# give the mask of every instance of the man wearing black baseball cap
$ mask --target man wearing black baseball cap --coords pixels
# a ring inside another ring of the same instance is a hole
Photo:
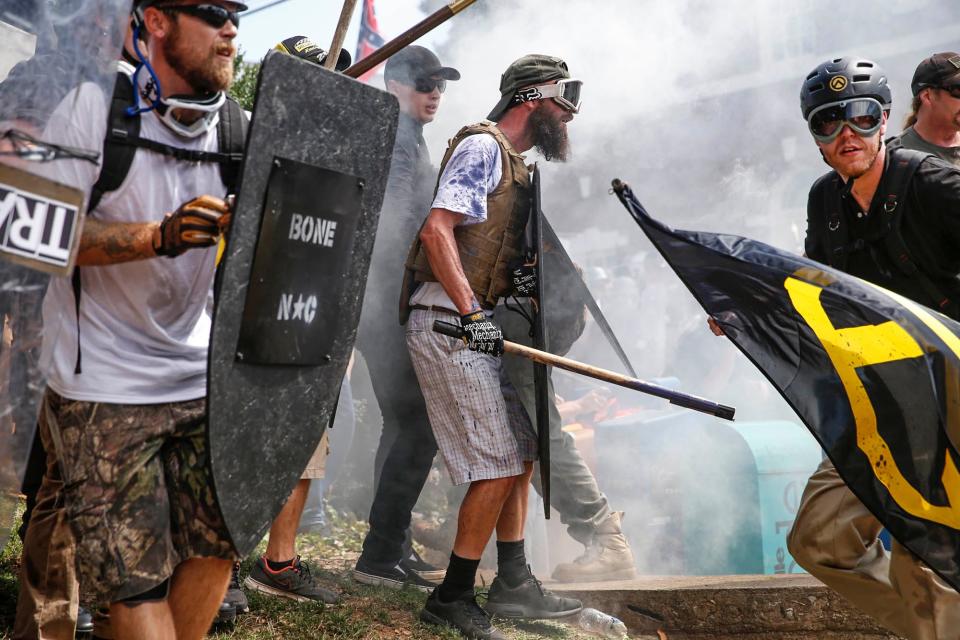
[[[913,96],[910,113],[907,117],[904,130],[899,137],[899,143],[904,147],[933,154],[960,168],[960,53],[944,52],[935,54],[923,60],[916,69],[911,85]]]
[[[459,80],[459,71],[442,65],[436,55],[424,47],[410,45],[388,60],[384,73],[386,89],[397,97],[400,108],[398,128],[381,216],[370,267],[356,345],[364,355],[383,420],[383,429],[375,460],[375,494],[369,517],[370,527],[352,575],[360,583],[397,588],[407,583],[428,591],[444,574],[426,563],[413,551],[408,532],[412,513],[438,450],[407,349],[403,330],[396,322],[396,281],[404,266],[405,251],[429,211],[437,173],[433,166],[423,136],[423,127],[435,118],[447,82]]]
[[[530,480],[537,453],[537,437],[512,385],[502,375],[503,333],[491,315],[499,299],[516,293],[510,267],[519,258],[532,195],[530,172],[521,153],[535,147],[548,159],[566,160],[569,148],[566,127],[578,111],[580,82],[571,78],[566,63],[557,57],[534,54],[515,60],[503,74],[500,84],[501,98],[487,120],[461,129],[452,139],[441,164],[440,177],[429,214],[408,254],[401,298],[401,321],[407,325],[406,336],[411,359],[425,400],[433,433],[454,484],[470,484],[459,511],[457,534],[444,582],[430,594],[420,617],[422,621],[453,626],[469,638],[504,638],[491,624],[487,612],[512,618],[558,618],[578,613],[583,605],[577,600],[557,596],[543,589],[526,564],[524,545],[524,525]],[[497,534],[498,572],[490,590],[485,611],[475,602],[474,587],[479,558],[495,529]],[[459,321],[465,336],[462,343],[431,331],[435,320]]]

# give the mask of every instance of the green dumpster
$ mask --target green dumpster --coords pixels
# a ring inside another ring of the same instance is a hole
[[[801,573],[786,550],[785,536],[793,521],[806,480],[821,461],[821,448],[803,425],[784,420],[731,423],[689,412],[675,412],[650,418],[639,414],[597,424],[595,439],[598,481],[614,508],[628,512],[623,524],[641,573],[651,575],[703,575]]]

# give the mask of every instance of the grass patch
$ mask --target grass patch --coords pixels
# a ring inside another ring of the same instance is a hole
[[[298,549],[320,584],[341,593],[341,604],[330,606],[316,603],[302,603],[248,592],[251,612],[240,616],[233,628],[216,630],[208,637],[220,640],[377,640],[388,638],[408,640],[455,640],[461,637],[454,631],[420,623],[418,617],[426,595],[413,589],[400,591],[361,585],[352,580],[350,574],[368,527],[363,523],[329,510],[327,530],[321,534],[308,534],[298,537]],[[20,505],[10,539],[0,553],[0,640],[10,638],[14,617],[21,546],[15,530],[22,510]],[[596,637],[581,633],[569,626],[554,622],[518,622],[496,621],[497,626],[512,640],[556,639],[569,640],[585,640]],[[241,572],[244,577],[265,546],[262,542],[257,550],[242,562]]]

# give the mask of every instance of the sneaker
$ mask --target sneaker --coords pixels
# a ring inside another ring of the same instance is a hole
[[[225,601],[220,604],[220,606],[216,617],[211,625],[211,629],[221,628],[227,626],[235,624],[237,612],[235,607],[231,604]]]
[[[434,589],[420,614],[419,619],[424,623],[449,626],[457,630],[467,638],[485,640],[506,640],[506,636],[501,633],[491,624],[489,615],[484,609],[480,607],[472,593],[462,598],[446,604],[440,600],[438,594],[438,589]]]
[[[443,581],[445,576],[446,570],[437,567],[425,561],[415,550],[411,550],[410,556],[400,561],[400,568],[408,574],[415,574],[425,581],[436,585]]]
[[[582,604],[579,600],[559,596],[543,588],[539,580],[535,578],[528,568],[528,577],[518,586],[510,587],[497,575],[490,587],[486,608],[491,614],[507,618],[546,619],[561,618],[577,614],[582,610]]]
[[[246,587],[265,594],[288,598],[300,602],[313,601],[328,604],[336,604],[339,600],[339,596],[335,593],[319,586],[312,577],[309,566],[298,557],[289,565],[278,571],[271,570],[266,563],[265,558],[261,556],[254,564],[250,573],[243,582]]]
[[[429,593],[436,585],[423,579],[415,572],[408,573],[398,564],[390,567],[367,562],[361,556],[358,560],[353,571],[353,577],[357,582],[368,585],[385,587],[398,590],[407,587]]]
[[[225,603],[232,604],[236,610],[236,614],[249,613],[249,606],[247,598],[240,585],[239,575],[240,563],[236,562],[234,565],[231,577],[224,600]]]

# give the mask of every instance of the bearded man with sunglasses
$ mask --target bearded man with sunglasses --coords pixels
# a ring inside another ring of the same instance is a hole
[[[960,54],[953,52],[944,52],[935,54],[923,60],[916,69],[911,84],[913,99],[905,124],[905,130],[896,138],[903,147],[933,154],[960,168]]]
[[[821,64],[808,75],[801,90],[801,109],[824,161],[834,169],[814,183],[808,200],[808,224],[805,248],[808,257],[881,286],[960,320],[956,303],[960,295],[960,172],[935,156],[885,144],[883,139],[892,98],[885,74],[875,62],[858,58],[842,58]],[[801,566],[897,634],[913,640],[955,639],[960,625],[960,595],[895,540],[889,553],[877,538],[883,526],[851,492],[828,459],[824,461],[807,483],[788,541],[789,551]]]
[[[558,618],[578,613],[582,603],[544,591],[525,562],[524,527],[530,481],[537,452],[537,437],[511,383],[502,374],[503,334],[491,315],[499,299],[512,293],[511,266],[519,256],[531,201],[530,172],[521,153],[535,147],[549,160],[567,160],[569,149],[566,126],[579,110],[580,82],[571,78],[566,63],[557,57],[533,54],[514,61],[503,74],[500,84],[501,99],[485,121],[462,128],[452,139],[445,154],[431,210],[409,252],[401,297],[401,317],[413,366],[425,400],[432,430],[454,484],[471,483],[460,507],[455,543],[444,580],[430,595],[419,618],[426,623],[451,625],[469,638],[504,638],[491,624],[488,613],[517,618]],[[481,554],[495,529],[497,534],[498,573],[491,586],[485,611],[475,602],[474,585]],[[463,343],[431,331],[434,320],[459,321],[466,335]]]
[[[217,241],[229,222],[229,208],[221,197],[227,189],[216,124],[232,77],[240,3],[140,0],[134,5],[134,40],[140,64],[131,74],[132,102],[124,113],[139,120],[139,136],[128,141],[135,151],[121,185],[100,191],[101,166],[72,160],[51,164],[51,176],[91,192],[77,260],[79,279],[52,278],[44,302],[43,354],[48,383],[38,426],[49,463],[26,536],[24,567],[44,537],[75,548],[79,584],[97,601],[109,604],[113,634],[120,638],[202,638],[223,601],[235,554],[213,493],[205,434],[207,348],[211,324],[207,304],[213,281]],[[72,91],[54,111],[44,137],[69,146],[108,150],[110,98],[87,83]],[[29,575],[42,590],[63,580],[35,563],[42,575]],[[201,161],[180,161],[174,156],[187,148]],[[44,637],[70,637],[60,630]]]

